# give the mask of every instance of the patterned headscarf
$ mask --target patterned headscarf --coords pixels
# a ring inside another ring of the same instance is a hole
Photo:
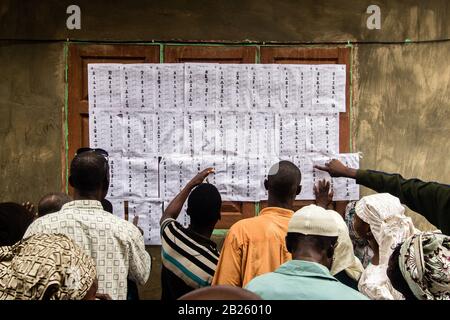
[[[400,249],[399,264],[402,274],[411,290],[418,299],[423,300],[450,300],[450,237],[439,233],[426,232],[417,234],[411,237],[404,242]]]
[[[348,229],[350,238],[352,242],[354,250],[355,257],[359,259],[365,269],[368,266],[374,254],[367,240],[359,238],[354,229],[353,222],[353,218],[355,214],[355,206],[358,201],[351,201],[346,207],[346,211],[344,219]]]
[[[93,284],[96,278],[96,271],[94,261],[87,255],[70,239],[66,236],[61,234],[37,234],[19,242],[12,246],[0,247],[0,300],[42,300],[48,288],[52,292],[48,298],[54,300],[82,300]]]
[[[379,264],[387,266],[390,257],[394,249],[397,245],[405,240],[416,232],[411,219],[404,214],[405,209],[401,204],[398,198],[386,193],[381,193],[363,197],[362,199],[358,201],[355,207],[355,211],[358,217],[369,225],[372,233],[379,247]]]

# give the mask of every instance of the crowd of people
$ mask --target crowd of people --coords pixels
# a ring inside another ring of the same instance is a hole
[[[206,168],[193,177],[165,209],[161,218],[161,300],[188,299],[247,299],[318,300],[450,300],[450,185],[405,178],[398,174],[349,168],[335,159],[316,169],[326,171],[333,177],[347,177],[377,192],[348,204],[344,217],[332,209],[333,191],[328,181],[321,181],[314,187],[315,203],[305,206],[294,212],[295,197],[301,192],[302,175],[298,167],[288,161],[281,161],[270,168],[264,185],[268,192],[267,206],[256,216],[238,221],[229,229],[221,250],[211,238],[215,226],[221,218],[222,198],[216,187],[208,182],[207,176],[214,174],[214,168]],[[69,182],[74,191],[72,197],[64,193],[48,193],[39,202],[37,209],[31,204],[0,203],[0,299],[53,300],[71,299],[82,300],[106,299],[121,300],[138,298],[137,286],[147,283],[152,265],[151,258],[145,247],[142,232],[135,224],[112,214],[112,205],[105,199],[109,186],[108,152],[100,149],[83,148],[78,151],[71,163]],[[425,232],[419,231],[405,214],[405,206],[424,216],[440,230]],[[191,225],[184,227],[176,221],[186,201]]]

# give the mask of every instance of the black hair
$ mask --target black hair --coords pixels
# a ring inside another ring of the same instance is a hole
[[[190,217],[191,221],[191,224],[199,226],[206,226],[204,227],[214,226],[221,217],[221,207],[222,203],[221,196],[217,189],[214,185],[207,183],[202,183],[195,188],[190,194],[188,200],[187,213]]]
[[[393,251],[390,257],[387,272],[388,277],[394,289],[402,293],[406,300],[417,300],[417,299],[404,278],[399,265],[400,261],[399,260],[401,247],[403,243],[399,243]]]
[[[0,246],[10,246],[14,244],[22,239],[28,227],[33,221],[34,217],[25,207],[16,203],[8,202],[6,203],[0,203]]]
[[[294,164],[292,162],[283,160],[276,164],[271,167],[268,174],[267,181],[267,188],[269,192],[279,199],[286,199],[296,195],[301,182],[301,172],[299,168]]]
[[[338,237],[334,237],[314,235],[307,235],[299,233],[288,232],[286,238],[286,244],[287,248],[290,253],[294,253],[299,247],[305,246],[312,247],[320,251],[328,251],[333,248],[337,241]],[[329,252],[328,255],[331,258],[333,254],[334,250],[331,251],[333,252]]]
[[[64,204],[71,201],[71,199],[66,193],[58,192],[53,192],[55,193],[51,193],[47,194],[40,199],[38,206],[38,216],[41,217],[47,214],[56,212],[60,211],[60,210]]]
[[[101,188],[104,189],[108,187],[109,181],[109,168],[107,160],[101,155],[93,151],[89,151],[76,155],[72,162],[70,168],[70,179],[69,177],[70,184],[82,194],[88,194],[96,191]]]

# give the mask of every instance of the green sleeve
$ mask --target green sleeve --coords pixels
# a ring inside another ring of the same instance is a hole
[[[450,234],[450,185],[447,185],[434,182],[425,182],[418,179],[404,179],[400,174],[392,174],[371,170],[357,170],[356,182],[380,193],[384,192],[389,193],[399,198],[401,202],[407,206],[412,210],[422,215],[446,234]]]

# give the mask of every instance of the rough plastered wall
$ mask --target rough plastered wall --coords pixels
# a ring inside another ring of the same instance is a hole
[[[61,187],[61,158],[63,142],[62,137],[62,114],[64,106],[64,48],[62,43],[29,43],[25,42],[17,43],[9,42],[0,44],[0,170],[0,201],[15,201],[20,202],[28,200],[36,203],[43,194],[52,191],[59,191]]]
[[[361,167],[400,173],[405,177],[416,177],[427,180],[450,184],[450,166],[448,160],[450,148],[450,42],[435,43],[382,45],[358,45],[354,76],[354,112],[352,120],[355,149],[362,152]],[[421,216],[409,210],[416,227],[427,230],[433,227]],[[362,187],[362,194],[368,194],[369,190]]]

